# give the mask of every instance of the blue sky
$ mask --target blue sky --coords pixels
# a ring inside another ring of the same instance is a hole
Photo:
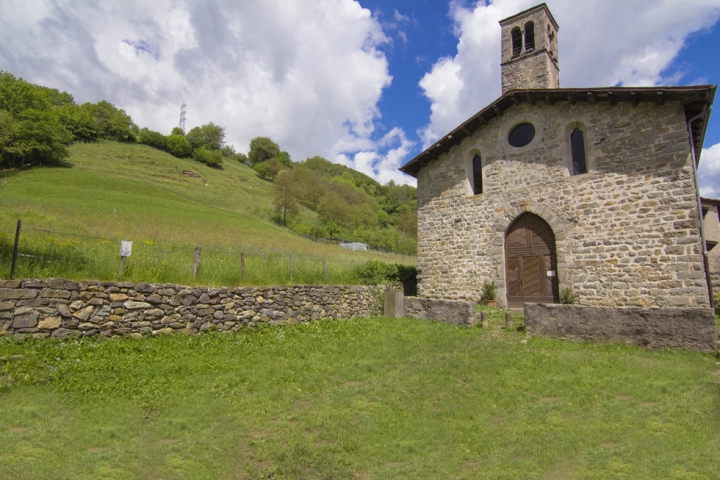
[[[181,103],[188,103],[187,127],[213,122],[225,126],[227,142],[246,152],[251,138],[269,135],[297,161],[317,154],[365,172],[380,181],[415,182],[396,170],[423,149],[500,95],[499,20],[539,3],[531,0],[462,1],[396,0],[156,0],[150,3],[143,0],[6,0],[0,3],[0,68],[33,82],[66,90],[80,102],[107,99],[130,113],[138,124],[166,133],[177,124]],[[577,0],[547,0],[547,4],[559,23],[561,87],[584,87],[720,83],[720,26],[720,0],[584,0],[580,9]],[[714,114],[707,134],[700,172],[704,195],[720,197],[720,120]]]
[[[418,84],[421,79],[438,59],[456,54],[458,40],[453,31],[453,24],[448,3],[433,1],[384,0],[380,1],[361,1],[362,5],[372,10],[381,22],[393,24],[393,28],[386,28],[386,32],[393,37],[393,43],[381,47],[390,61],[390,73],[393,77],[393,82],[384,92],[379,104],[382,114],[381,125],[387,129],[398,126],[410,134],[422,128],[429,120],[430,102],[424,95]],[[673,60],[661,73],[663,78],[670,79],[672,85],[720,84],[720,21],[710,27],[688,35],[684,46]],[[705,142],[708,147],[720,143],[720,121],[718,112],[711,119]],[[418,143],[412,150],[412,156],[422,152],[422,143]],[[408,17],[408,22],[396,21],[396,12]],[[498,57],[488,61],[500,62]],[[463,2],[469,6],[475,2]],[[564,33],[561,24],[560,35]]]

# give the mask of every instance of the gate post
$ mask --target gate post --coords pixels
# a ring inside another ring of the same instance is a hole
[[[384,293],[384,316],[391,318],[402,318],[404,315],[404,293],[399,291],[387,290]]]

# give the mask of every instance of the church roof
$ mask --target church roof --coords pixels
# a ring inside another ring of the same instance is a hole
[[[525,102],[534,105],[539,102],[553,103],[567,101],[572,104],[584,102],[592,104],[606,102],[613,106],[619,101],[631,102],[634,106],[641,102],[651,102],[661,105],[666,101],[681,101],[685,108],[686,121],[692,120],[693,145],[698,163],[717,85],[700,85],[700,86],[644,87],[614,87],[579,89],[529,89],[509,91],[457,127],[400,168],[403,172],[415,177],[422,168],[430,162],[460,143],[494,118],[502,116],[505,111],[514,105]]]

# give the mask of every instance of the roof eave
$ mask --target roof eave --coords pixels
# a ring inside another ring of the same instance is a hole
[[[628,101],[635,105],[640,102],[651,101],[661,105],[666,101],[679,100],[687,100],[687,104],[694,102],[703,102],[707,110],[711,109],[717,85],[701,85],[685,87],[620,87],[577,89],[532,89],[514,90],[507,92],[426,149],[403,166],[399,170],[416,178],[419,171],[431,161],[438,158],[494,118],[501,115],[513,105],[523,102],[534,104],[540,100],[551,104],[562,101],[573,103],[586,101],[592,103],[607,102],[613,105],[620,101]],[[703,119],[697,140],[694,145],[698,161],[708,121],[709,112]]]

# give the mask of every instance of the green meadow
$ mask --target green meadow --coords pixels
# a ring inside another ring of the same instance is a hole
[[[374,258],[393,263],[414,264],[414,257],[346,251],[333,244],[320,243],[296,235],[272,223],[272,183],[262,179],[248,166],[230,160],[217,169],[188,159],[179,159],[144,145],[100,142],[72,145],[66,167],[38,168],[28,171],[2,173],[0,180],[0,277],[8,278],[17,218],[23,221],[17,277],[43,277],[56,276],[77,279],[118,280],[217,285],[258,285],[296,283],[353,283],[357,281],[352,270],[358,264]],[[119,242],[124,239],[133,241],[133,252],[127,261],[122,277],[119,273]],[[200,268],[196,278],[191,275],[196,246],[202,247]],[[244,252],[246,260],[246,278],[242,279],[240,258]],[[315,213],[305,209],[300,214],[311,218]],[[293,279],[290,278],[290,253],[293,257]]]
[[[0,478],[27,479],[241,478],[310,479],[366,478],[371,479],[571,479],[699,479],[720,478],[720,366],[715,355],[685,352],[653,352],[626,345],[594,345],[527,337],[520,330],[504,330],[504,312],[493,309],[488,330],[418,320],[377,318],[277,326],[226,334],[162,336],[144,340],[92,338],[76,341],[0,339],[2,393],[0,402]]]

